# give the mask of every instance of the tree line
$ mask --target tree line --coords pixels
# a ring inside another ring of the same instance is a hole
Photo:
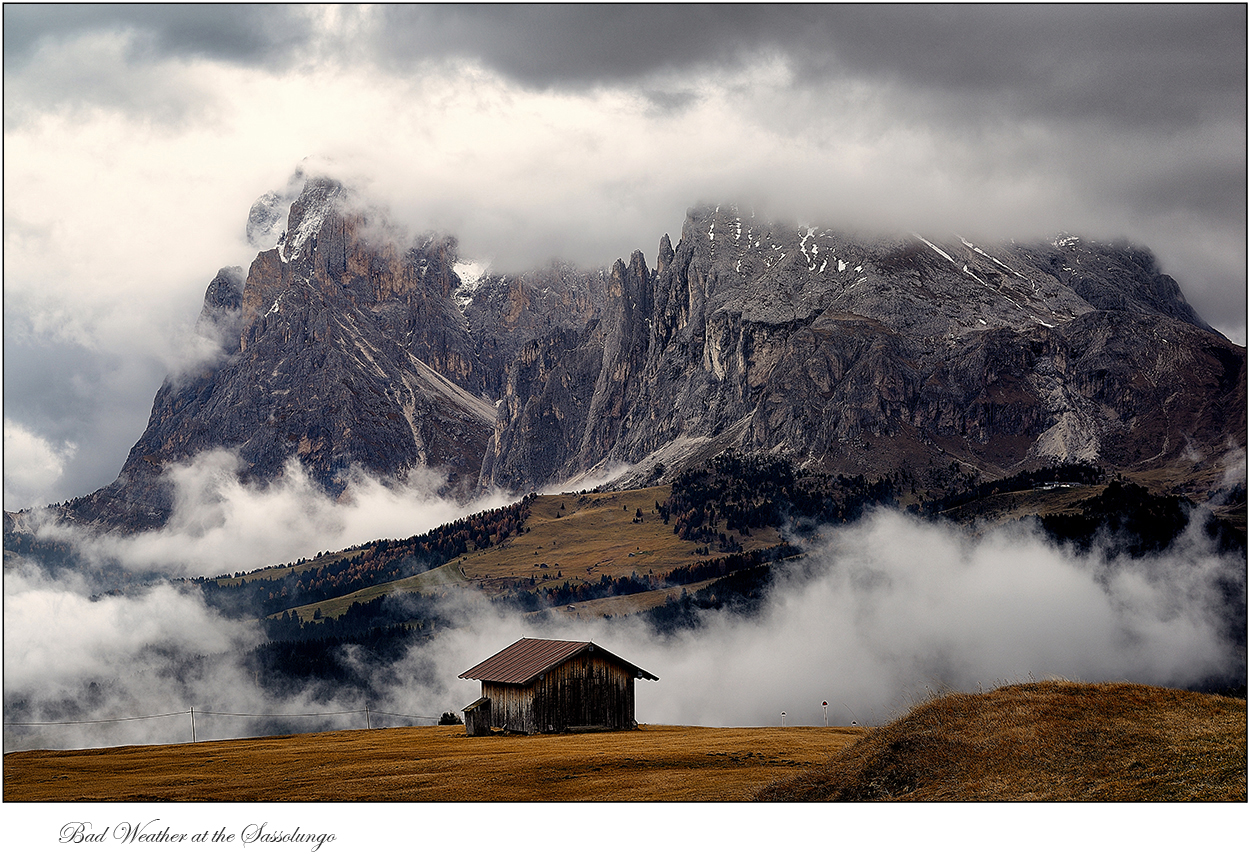
[[[753,528],[778,527],[789,523],[802,532],[808,524],[846,523],[857,519],[871,506],[895,504],[904,475],[896,472],[880,477],[830,475],[796,467],[782,457],[767,455],[743,455],[732,449],[716,455],[703,466],[685,470],[673,480],[670,500],[659,509],[666,523],[672,518],[675,535],[685,540],[708,543],[732,551],[728,531],[735,531],[741,536],[749,536]]]
[[[348,548],[323,564],[315,564],[323,555],[279,578],[206,578],[196,579],[208,604],[226,615],[237,617],[266,617],[297,606],[315,603],[424,572],[442,565],[466,553],[496,545],[517,534],[522,528],[535,495],[529,495],[516,503],[469,516],[406,539],[381,539]]]
[[[1065,463],[1032,470],[1025,470],[1005,478],[987,482],[973,483],[961,491],[949,491],[942,496],[915,504],[909,507],[913,512],[930,515],[953,509],[975,501],[999,494],[1035,489],[1054,484],[1098,485],[1105,481],[1105,470],[1094,465],[1082,463]]]

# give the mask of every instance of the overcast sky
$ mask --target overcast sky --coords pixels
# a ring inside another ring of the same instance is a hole
[[[220,266],[250,263],[243,232],[249,206],[265,190],[281,187],[301,160],[328,166],[390,209],[408,228],[454,230],[465,253],[504,269],[538,264],[554,256],[604,266],[640,247],[652,265],[661,234],[677,235],[689,205],[741,201],[780,216],[837,228],[893,227],[983,238],[1037,239],[1064,231],[1149,245],[1205,319],[1241,345],[1246,341],[1246,9],[1244,5],[956,6],[391,6],[379,8],[214,5],[4,6],[4,507],[10,510],[87,493],[111,481],[144,427],[160,379],[187,359],[188,337],[208,283]]]

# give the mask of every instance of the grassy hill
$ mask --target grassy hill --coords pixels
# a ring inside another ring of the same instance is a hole
[[[364,603],[379,596],[405,592],[429,592],[446,587],[472,587],[489,596],[512,590],[531,591],[610,578],[661,575],[681,565],[728,556],[716,547],[678,538],[656,508],[670,497],[667,485],[627,491],[536,496],[529,504],[522,530],[498,544],[470,551],[435,569],[323,600],[289,608],[303,620],[340,618],[354,602]],[[628,614],[660,604],[682,590],[678,587],[649,591],[648,597],[616,596],[594,600],[593,616]],[[764,528],[734,538],[744,551],[773,547],[782,541],[776,529]],[[351,557],[336,553],[321,560]],[[268,573],[280,572],[283,567],[273,567]],[[708,582],[689,586],[692,591]]]
[[[982,694],[956,694],[935,698],[888,725],[873,729],[806,727],[711,728],[644,725],[636,732],[468,737],[461,726],[388,728],[168,745],[61,751],[26,751],[4,754],[4,801],[734,801],[912,800],[979,801],[1127,801],[1216,800],[1246,801],[1246,702],[1241,700],[1138,685],[1044,682],[1008,686]]]
[[[992,523],[1014,520],[1026,515],[1038,515],[1065,514],[1079,510],[1080,505],[1103,491],[1103,486],[1061,486],[1039,489],[1002,492],[942,510],[941,515],[954,521],[967,523],[977,521]]]
[[[867,478],[810,474],[778,459],[742,457],[730,452],[675,477],[671,484],[638,489],[531,495],[512,505],[474,515],[407,539],[387,539],[233,577],[214,579],[207,593],[212,603],[235,615],[254,614],[273,619],[293,612],[303,624],[340,618],[357,602],[361,605],[393,593],[433,593],[467,586],[490,598],[526,599],[517,605],[525,611],[591,600],[606,602],[597,613],[615,615],[662,603],[665,596],[646,601],[617,595],[647,589],[657,591],[712,576],[709,572],[670,574],[694,563],[781,547],[783,525],[796,530],[797,541],[815,537],[814,526],[850,523],[873,506],[902,506],[924,515],[977,526],[1035,515],[1057,539],[1085,547],[1102,528],[1135,530],[1150,539],[1148,551],[1167,544],[1189,518],[1189,504],[1180,497],[1151,496],[1146,490],[1107,480],[1101,471],[1082,465],[1062,465],[980,483],[956,470],[946,496],[919,500],[906,477]],[[1225,544],[1245,546],[1235,517],[1214,526]],[[620,590],[607,588],[627,578],[640,581]],[[789,544],[772,559],[799,551]]]
[[[491,592],[514,586],[529,586],[531,578],[550,587],[566,581],[598,581],[603,575],[614,578],[665,572],[699,558],[695,549],[706,550],[709,557],[724,556],[713,546],[709,548],[675,536],[672,525],[665,523],[655,506],[669,500],[669,487],[663,486],[626,491],[539,496],[532,502],[525,532],[500,545],[467,555],[460,560],[466,577]],[[756,530],[749,536],[734,535],[744,550],[770,547],[782,541],[774,528]]]
[[[1124,683],[1084,684],[1068,682],[1041,682],[1007,686],[982,694],[950,694],[920,705],[902,718],[870,732],[820,767],[772,784],[755,797],[765,801],[1112,801],[1247,800],[1246,700]]]
[[[674,475],[670,484],[646,488],[527,496],[507,506],[474,514],[408,539],[385,539],[240,576],[202,581],[206,602],[226,616],[263,619],[268,642],[249,660],[276,685],[297,685],[317,678],[366,690],[368,678],[344,678],[333,653],[345,643],[367,645],[372,660],[389,662],[411,641],[455,624],[456,601],[443,601],[450,592],[471,591],[505,613],[603,619],[638,614],[659,633],[699,627],[703,611],[728,609],[748,613],[766,596],[774,562],[799,556],[828,529],[850,523],[875,506],[904,507],[919,515],[980,528],[1030,515],[1040,532],[1080,553],[1126,553],[1137,557],[1163,550],[1183,531],[1193,512],[1207,517],[1178,495],[1160,496],[1084,465],[1061,465],[985,482],[953,470],[947,495],[920,500],[906,475],[878,479],[810,474],[775,459],[723,453],[703,466]],[[1233,520],[1210,520],[1204,526],[1223,549],[1244,554],[1245,536]],[[1233,577],[1218,584],[1228,595],[1230,629],[1244,629],[1244,582]],[[1098,544],[1101,536],[1115,536],[1115,543]]]
[[[746,801],[764,784],[814,766],[864,733],[858,728],[711,728],[644,725],[639,731],[558,735],[468,737],[460,726],[374,729],[171,745],[64,751],[25,751],[4,754],[4,801]]]
[[[296,607],[290,610],[306,620],[317,618],[336,618],[343,615],[353,603],[369,601],[378,597],[400,592],[422,593],[434,591],[442,588],[463,586],[467,581],[458,565],[453,562],[419,574],[352,592],[342,596]]]
[[[359,557],[364,551],[356,549],[326,553],[313,560],[306,560],[269,566],[243,574],[222,576],[219,580],[232,585],[268,580],[280,580],[291,575],[297,575],[316,567],[341,560],[349,561]]]

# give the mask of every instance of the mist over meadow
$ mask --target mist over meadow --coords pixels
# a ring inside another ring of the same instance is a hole
[[[5,750],[191,741],[190,708],[195,708],[197,739],[364,727],[367,704],[372,726],[428,723],[477,699],[479,684],[456,675],[523,636],[592,640],[661,678],[637,683],[637,716],[640,723],[743,726],[794,724],[823,724],[822,700],[832,725],[882,724],[934,691],[980,689],[1026,679],[1120,680],[1185,688],[1245,677],[1245,650],[1228,619],[1232,584],[1244,608],[1244,557],[1220,553],[1196,521],[1164,553],[1137,558],[1117,553],[1113,536],[1085,555],[1057,545],[1023,522],[976,531],[883,508],[848,526],[821,529],[802,558],[774,565],[769,591],[750,611],[701,610],[694,627],[659,632],[640,616],[580,622],[509,612],[467,587],[436,598],[443,624],[430,639],[414,640],[388,661],[371,662],[359,644],[339,646],[333,660],[369,684],[369,694],[322,679],[297,687],[267,686],[249,656],[267,640],[259,622],[227,618],[208,606],[194,584],[159,579],[108,592],[94,567],[107,561],[176,577],[210,576],[308,556],[386,535],[404,537],[505,501],[493,498],[464,508],[437,496],[435,483],[387,487],[363,476],[353,479],[343,503],[332,504],[296,470],[265,490],[239,485],[225,454],[195,460],[177,474],[177,509],[166,529],[141,536],[90,541],[62,530],[58,538],[76,543],[83,565],[52,570],[24,560],[4,570]],[[77,722],[34,727],[13,722]]]

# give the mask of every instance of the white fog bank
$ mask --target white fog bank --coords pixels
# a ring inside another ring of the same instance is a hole
[[[1198,528],[1191,529],[1165,554],[1141,560],[1075,556],[1020,526],[996,528],[976,537],[958,527],[922,521],[893,511],[879,511],[848,527],[827,531],[820,546],[800,560],[775,566],[775,581],[755,614],[703,611],[701,627],[662,637],[637,617],[549,623],[498,610],[469,589],[444,600],[456,626],[410,648],[398,661],[366,670],[379,694],[368,706],[375,711],[430,718],[462,708],[478,696],[478,684],[456,676],[523,635],[592,640],[661,678],[637,683],[637,719],[644,724],[731,726],[775,725],[822,724],[821,701],[828,701],[831,725],[882,724],[935,690],[974,691],[1009,682],[1056,677],[1087,681],[1117,680],[1181,687],[1245,672],[1244,648],[1230,643],[1220,579],[1234,580],[1244,593],[1244,559],[1216,554]],[[6,733],[8,747],[71,747],[140,741],[175,742],[190,738],[187,712],[292,713],[362,710],[357,715],[311,719],[310,729],[364,726],[363,701],[353,693],[269,691],[242,659],[264,638],[257,623],[224,619],[206,607],[197,592],[163,585],[138,594],[87,599],[85,581],[63,573],[55,581],[29,565],[5,571],[5,701],[27,720],[86,719],[181,713],[160,721],[41,728],[36,735]],[[203,723],[203,737],[254,734],[258,723],[240,718]],[[348,645],[334,659],[359,670],[365,653]]]

